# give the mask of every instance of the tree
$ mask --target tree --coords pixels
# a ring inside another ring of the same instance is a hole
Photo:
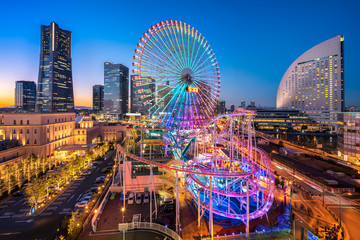
[[[301,128],[302,133],[303,132],[309,128],[305,125],[302,125]]]
[[[79,222],[81,222],[81,213],[77,211],[74,212],[73,211],[69,220],[68,229],[68,234],[69,238],[67,239],[76,239],[77,236],[81,229],[80,226]]]
[[[45,185],[43,180],[39,179],[35,179],[25,190],[26,198],[27,199],[30,206],[34,206],[36,210],[38,207],[38,205],[45,194]]]

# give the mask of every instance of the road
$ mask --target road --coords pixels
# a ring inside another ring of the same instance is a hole
[[[322,192],[305,182],[296,179],[295,182],[299,187],[296,187],[297,193],[292,195],[294,205],[300,208],[300,204],[303,204],[306,210],[310,208],[313,212],[313,218],[306,217],[306,214],[298,213],[297,215],[304,220],[308,222],[311,227],[328,225],[326,223],[331,223],[330,219],[329,212],[322,207],[323,204],[334,213],[337,218],[340,219],[340,197],[331,193],[325,192],[325,196],[323,198]],[[346,230],[349,235],[349,239],[357,239],[358,237],[360,218],[360,210],[359,205],[355,202],[345,197],[341,197],[341,204],[342,206],[341,217],[343,225],[345,225]],[[291,173],[290,173],[284,169],[276,168],[277,173],[287,179],[294,179]],[[314,195],[312,199],[307,193]]]
[[[112,159],[114,152],[113,150],[106,155],[106,161],[101,162],[101,164],[94,169],[91,174],[81,181],[73,181],[71,185],[60,195],[40,214],[36,216],[25,216],[25,213],[29,212],[30,207],[24,198],[19,198],[11,197],[0,205],[0,239],[53,239],[61,223],[63,217],[68,213],[74,210],[74,206],[82,194],[92,186],[95,182],[96,178],[102,175],[102,170]]]

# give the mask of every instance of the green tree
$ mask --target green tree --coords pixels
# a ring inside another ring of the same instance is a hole
[[[73,211],[69,220],[68,229],[68,239],[76,239],[81,229],[80,223],[81,221],[81,213],[77,211],[74,212]]]

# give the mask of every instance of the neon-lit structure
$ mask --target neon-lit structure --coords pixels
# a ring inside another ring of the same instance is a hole
[[[140,157],[127,151],[121,145],[117,145],[117,158],[125,167],[127,160],[133,160],[145,163],[150,165],[150,195],[154,194],[154,182],[152,176],[152,169],[154,165],[175,172],[176,190],[176,199],[179,199],[179,174],[184,178],[186,192],[189,193],[198,211],[198,226],[201,218],[205,217],[209,223],[210,236],[213,236],[213,223],[224,226],[235,225],[245,223],[247,232],[249,232],[249,221],[263,216],[270,208],[273,202],[275,189],[270,160],[266,153],[256,146],[253,119],[254,112],[238,108],[231,114],[212,117],[215,103],[218,99],[220,81],[217,63],[213,53],[208,44],[200,34],[188,25],[175,21],[165,21],[150,28],[143,36],[137,46],[134,66],[136,67],[134,73],[138,74],[137,85],[141,90],[142,84],[141,79],[150,76],[154,79],[157,84],[169,81],[165,88],[172,88],[172,98],[161,110],[160,104],[164,98],[160,99],[149,109],[153,115],[160,119],[163,126],[169,129],[164,140],[172,145],[174,158],[182,161],[175,161],[173,165],[147,159],[142,156],[144,142],[140,139]],[[176,231],[179,231],[180,215],[179,201],[176,201]],[[119,170],[124,180],[125,170],[119,166]],[[154,213],[150,203],[150,223]],[[195,70],[202,69],[203,77]],[[196,51],[189,50],[191,46],[195,46]],[[210,70],[210,78],[204,73]],[[151,101],[157,101],[155,96]],[[202,68],[203,63],[208,67]],[[184,38],[190,39],[183,42]],[[200,58],[197,52],[201,52]],[[123,186],[124,196],[126,192]]]
[[[142,35],[135,51],[133,72],[135,76],[133,80],[136,93],[141,95],[139,100],[143,100],[144,106],[148,106],[148,110],[151,116],[156,116],[156,118],[161,120],[163,126],[169,128],[176,128],[180,130],[196,128],[200,127],[204,121],[211,118],[220,93],[220,74],[218,64],[212,49],[206,40],[199,32],[189,25],[180,21],[171,21],[163,21],[154,25],[150,28]],[[155,91],[149,91],[149,85],[156,85]],[[151,82],[147,81],[149,78],[155,80]]]

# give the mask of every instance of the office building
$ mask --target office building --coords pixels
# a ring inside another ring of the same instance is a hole
[[[40,62],[38,82],[38,87],[36,103],[36,111],[39,112],[51,113],[56,112],[74,112],[73,84],[72,79],[71,39],[71,32],[60,28],[54,21],[49,26],[41,25],[41,43]]]
[[[318,130],[319,126],[316,122],[312,120],[305,114],[304,114],[298,110],[288,110],[266,109],[257,109],[254,115],[254,123],[257,130],[270,134],[274,134],[278,132],[287,132],[296,131],[300,132],[302,130],[302,126],[306,126],[306,129],[310,131],[314,131]]]
[[[230,112],[234,112],[235,110],[235,105],[231,105],[230,108]]]
[[[241,103],[240,107],[245,108],[246,106],[246,102],[245,101],[241,101]]]
[[[94,85],[93,88],[93,110],[96,111],[103,111],[104,103],[104,86],[102,85]]]
[[[144,77],[140,79],[140,76],[136,75],[131,75],[131,88],[130,86],[131,92],[131,97],[130,95],[131,103],[131,112],[134,113],[141,113],[141,115],[147,115],[149,114],[148,110],[154,103],[155,102],[150,100],[156,96],[154,96],[155,88],[155,83],[154,85],[155,80],[149,77]]]
[[[224,101],[218,101],[218,102],[215,108],[215,115],[220,114],[224,114],[226,111],[226,102]]]
[[[360,112],[342,112],[337,114],[338,126],[338,140],[337,145],[339,152],[343,155],[346,161],[348,156],[360,158],[360,130],[359,132],[360,126]]]
[[[284,75],[278,88],[276,105],[277,109],[298,110],[306,113],[324,127],[335,131],[336,123],[336,113],[343,112],[344,108],[344,37],[340,35],[315,46],[303,54],[291,64]]]
[[[36,86],[35,82],[31,81],[16,81],[15,94],[15,107],[17,112],[33,112],[35,111],[36,97]]]
[[[111,119],[116,120],[122,119],[128,111],[128,98],[129,76],[129,68],[119,63],[117,64],[110,62],[105,62],[104,65],[104,114],[107,119]]]
[[[172,91],[174,89],[168,84],[164,85],[158,85],[157,88],[157,99],[156,108],[160,107],[160,109],[159,114],[163,114],[161,113],[168,111],[165,109],[170,109],[173,105],[175,103],[174,99],[172,102],[173,95],[174,95]],[[169,105],[168,103],[171,101],[171,102]]]

